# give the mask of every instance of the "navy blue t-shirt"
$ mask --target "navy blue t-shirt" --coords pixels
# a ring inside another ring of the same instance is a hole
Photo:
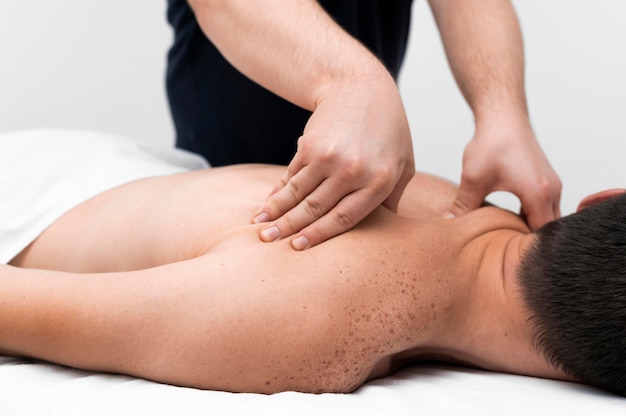
[[[174,30],[174,42],[168,54],[167,91],[172,115],[176,130],[176,146],[201,154],[214,166],[238,163],[263,163],[288,164],[296,152],[296,142],[302,133],[309,116],[309,112],[288,102],[254,83],[229,64],[202,32],[186,0],[168,0],[168,20]],[[409,29],[411,5],[412,0],[319,0],[320,5],[347,31],[369,48],[386,66],[396,78],[405,54]]]

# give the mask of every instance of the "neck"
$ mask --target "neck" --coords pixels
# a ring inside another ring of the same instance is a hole
[[[515,230],[499,230],[481,236],[465,247],[459,258],[460,273],[455,277],[457,284],[448,288],[451,292],[451,301],[448,307],[439,311],[442,317],[440,326],[433,329],[432,337],[427,343],[412,350],[413,354],[426,358],[438,359],[465,364],[496,371],[523,373],[524,368],[528,363],[530,355],[537,356],[530,346],[526,320],[516,282],[516,272],[520,256],[527,244],[532,241],[532,237]]]
[[[421,335],[409,349],[393,357],[393,362],[401,365],[409,361],[422,360],[439,360],[480,366],[480,335],[475,332],[479,321],[482,307],[495,294],[499,292],[498,286],[502,281],[502,262],[507,244],[518,233],[495,231],[470,238],[466,235],[461,235],[457,242],[460,247],[456,253],[447,253],[455,258],[455,267],[446,269],[445,278],[439,278],[436,286],[437,290],[429,294],[429,299],[436,299],[427,310],[432,319],[427,327],[427,331],[421,326]],[[420,313],[424,315],[424,307]]]
[[[530,334],[529,314],[524,304],[517,279],[517,271],[523,254],[534,240],[534,235],[505,230],[494,236],[485,248],[465,314],[457,320],[458,325],[454,329],[454,334],[447,338],[453,342],[448,344],[453,360],[488,370],[533,376],[562,379],[567,377],[552,367],[533,345]]]
[[[381,359],[372,375],[387,373],[398,366],[412,361],[430,359],[458,363],[495,371],[553,378],[565,378],[553,369],[535,349],[530,339],[528,315],[521,298],[516,273],[522,255],[535,237],[524,227],[510,222],[506,226],[490,231],[471,234],[471,239],[463,232],[454,234],[448,246],[450,250],[446,255],[452,255],[453,246],[459,247],[454,267],[446,269],[445,279],[440,279],[433,294],[437,299],[436,308],[428,311],[434,318],[426,330],[422,326],[420,335],[410,347],[393,356]]]

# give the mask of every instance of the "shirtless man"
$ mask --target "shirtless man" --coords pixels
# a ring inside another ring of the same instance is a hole
[[[433,176],[417,173],[404,192],[397,215],[381,206],[355,228],[307,251],[294,251],[287,240],[269,244],[258,241],[259,224],[250,224],[255,208],[266,198],[265,190],[283,174],[282,166],[242,165],[146,178],[118,186],[81,203],[61,216],[6,265],[0,265],[0,353],[33,357],[83,369],[127,374],[171,384],[229,391],[272,393],[287,390],[314,392],[349,392],[368,380],[385,376],[402,364],[421,359],[440,359],[497,371],[568,380],[583,380],[624,394],[624,297],[609,339],[614,339],[613,357],[603,357],[586,365],[608,364],[611,381],[588,380],[588,372],[572,373],[572,365],[547,345],[543,318],[526,301],[544,303],[519,281],[521,260],[538,239],[518,216],[490,205],[453,220],[441,218],[455,198],[456,186]],[[620,200],[623,213],[626,199],[614,190],[585,199],[583,207],[604,199]],[[594,301],[607,303],[612,295],[625,296],[622,277],[620,295],[614,292]],[[620,259],[618,270],[624,270],[624,253]]]

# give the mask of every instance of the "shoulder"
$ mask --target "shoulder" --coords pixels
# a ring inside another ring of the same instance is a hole
[[[428,215],[432,215],[441,216],[448,210],[454,201],[456,194],[457,186],[453,183],[440,177],[424,173],[416,173],[405,189],[398,208],[398,214],[413,218]]]

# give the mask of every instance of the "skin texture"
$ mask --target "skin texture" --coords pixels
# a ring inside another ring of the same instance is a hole
[[[368,379],[385,376],[404,363],[426,358],[446,359],[492,370],[565,379],[534,350],[528,338],[527,315],[519,298],[515,275],[518,258],[533,238],[523,220],[511,213],[488,205],[452,221],[441,218],[456,194],[456,187],[440,179],[418,173],[408,185],[399,206],[399,215],[381,206],[354,229],[309,250],[293,251],[287,239],[268,246],[256,238],[261,226],[247,221],[263,197],[263,189],[283,174],[284,168],[254,165],[212,169],[137,181],[105,192],[71,210],[52,225],[8,265],[0,268],[0,352],[40,358],[80,368],[123,373],[173,384],[220,390],[268,393],[287,390],[315,392],[352,391]]]
[[[396,210],[399,198],[414,170],[411,137],[402,102],[395,82],[380,62],[358,42],[342,30],[314,0],[191,0],[190,4],[203,31],[229,62],[253,81],[291,102],[313,112],[298,143],[297,152],[285,173],[270,187],[251,215],[252,222],[266,224],[259,231],[260,239],[268,242],[290,237],[292,247],[299,250],[311,247],[354,226],[381,203],[392,211]],[[484,197],[494,191],[510,191],[521,199],[523,212],[534,229],[559,216],[561,182],[545,157],[530,126],[524,88],[523,44],[517,18],[510,2],[499,0],[431,0],[430,4],[440,30],[452,71],[476,119],[476,131],[464,154],[462,179],[458,193],[444,214],[448,217],[460,216],[481,206]]]

